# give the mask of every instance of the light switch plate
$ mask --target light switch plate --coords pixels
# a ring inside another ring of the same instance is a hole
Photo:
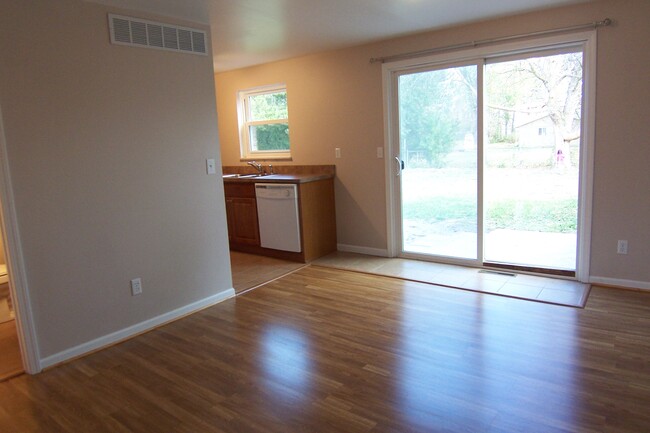
[[[216,174],[216,170],[215,159],[207,159],[206,162],[206,166],[207,174]]]

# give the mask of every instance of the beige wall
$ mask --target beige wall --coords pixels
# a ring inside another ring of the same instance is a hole
[[[381,66],[369,64],[368,59],[372,52],[364,47],[307,57],[224,73],[216,74],[217,100],[223,161],[227,166],[240,164],[236,103],[236,94],[239,89],[274,83],[286,83],[287,91],[293,164],[337,164],[336,196],[338,243],[375,248],[386,248],[386,230],[384,176],[384,159],[376,159],[376,147],[383,146],[381,78]],[[337,147],[341,148],[342,159],[333,158]]]
[[[598,31],[598,60],[596,142],[591,276],[645,283],[650,289],[650,200],[648,196],[650,189],[650,121],[650,81],[645,78],[650,70],[650,56],[647,46],[650,30],[646,21],[650,14],[650,2],[643,0],[612,0],[567,7],[495,20],[392,40],[370,45],[293,59],[245,69],[220,73],[215,76],[223,162],[229,165],[239,164],[236,107],[236,93],[238,89],[279,82],[287,83],[291,136],[295,164],[337,164],[337,222],[339,243],[367,248],[386,249],[386,226],[384,160],[376,158],[376,147],[383,145],[383,119],[381,65],[368,63],[369,58],[464,42],[598,21],[608,17],[615,19],[615,25]],[[629,255],[616,255],[617,239],[629,239]],[[341,147],[343,159],[334,159],[334,147]]]
[[[0,3],[0,99],[18,223],[39,349],[44,358],[230,289],[231,284],[222,182],[220,176],[205,175],[205,158],[219,158],[212,62],[211,57],[112,45],[108,41],[107,8],[78,0],[10,0]],[[130,296],[129,280],[141,276],[145,293],[138,297]]]

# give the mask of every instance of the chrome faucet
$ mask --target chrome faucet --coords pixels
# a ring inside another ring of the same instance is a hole
[[[260,175],[264,174],[264,170],[262,164],[255,161],[250,161],[246,163],[253,167],[257,170],[259,175]]]

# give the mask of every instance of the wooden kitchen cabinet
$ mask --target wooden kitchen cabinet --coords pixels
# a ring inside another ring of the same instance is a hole
[[[226,203],[226,207],[229,241],[232,248],[238,245],[259,246],[260,242],[258,223],[257,207],[255,196],[254,184],[243,183],[241,184],[224,184]]]
[[[283,251],[261,247],[260,241],[256,199],[254,182],[224,182],[230,249],[237,251],[268,256],[301,262],[309,262],[337,250],[336,232],[336,221],[333,178],[298,183],[298,198],[301,244],[301,252]]]
[[[309,262],[337,250],[336,221],[334,191],[334,183],[332,179],[299,184],[299,200],[301,227],[302,249],[302,262]]]

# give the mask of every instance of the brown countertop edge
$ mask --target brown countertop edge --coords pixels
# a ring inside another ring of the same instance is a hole
[[[243,182],[254,183],[304,183],[313,182],[321,180],[330,179],[335,176],[332,174],[322,174],[318,175],[302,174],[298,174],[294,175],[290,174],[273,174],[275,175],[270,175],[254,177],[240,178],[235,177],[231,178],[225,177],[222,181],[227,182],[241,183]]]
[[[334,178],[335,174],[335,165],[320,165],[296,166],[273,166],[274,174],[271,174],[263,176],[242,178],[230,177],[223,178],[223,182],[232,182],[239,183],[243,182],[250,183],[305,183]],[[222,166],[223,175],[230,174],[254,174],[255,170],[249,166]]]

